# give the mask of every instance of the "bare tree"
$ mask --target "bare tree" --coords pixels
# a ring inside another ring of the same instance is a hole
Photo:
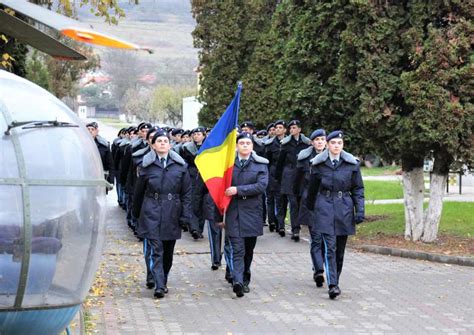
[[[131,52],[115,50],[107,50],[102,57],[102,69],[111,77],[112,91],[112,95],[118,102],[118,104],[122,110],[126,103],[126,92],[131,89],[138,89],[138,80],[141,72],[138,69],[138,59],[136,54]]]

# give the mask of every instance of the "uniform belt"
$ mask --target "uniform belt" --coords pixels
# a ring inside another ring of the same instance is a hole
[[[255,195],[253,196],[237,196],[237,199],[242,200],[250,199],[256,197]]]
[[[153,198],[156,200],[168,200],[179,199],[179,194],[173,193],[166,193],[162,194],[155,192],[147,192],[146,195],[151,198]]]
[[[327,197],[335,196],[339,198],[342,198],[342,196],[350,196],[351,194],[351,192],[349,191],[336,191],[324,190],[320,190],[319,193]]]

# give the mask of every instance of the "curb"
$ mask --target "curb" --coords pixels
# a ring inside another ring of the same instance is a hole
[[[351,248],[362,251],[385,255],[407,258],[441,263],[458,265],[463,266],[467,266],[474,267],[474,258],[470,257],[455,256],[451,256],[411,250],[377,246],[375,245],[362,245],[358,246],[350,246]]]

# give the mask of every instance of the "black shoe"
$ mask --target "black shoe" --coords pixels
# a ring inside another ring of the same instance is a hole
[[[197,233],[199,234],[199,238],[202,239],[204,238],[203,234],[201,232]]]
[[[244,293],[248,293],[250,292],[249,285],[250,284],[244,284],[243,287],[243,291]]]
[[[219,269],[220,265],[219,263],[213,263],[211,267],[212,270],[214,271]]]
[[[293,233],[291,239],[295,241],[295,242],[299,242],[300,238],[299,233]]]
[[[191,234],[194,240],[196,240],[200,238],[199,233],[198,231],[194,230],[191,232]]]
[[[230,273],[226,272],[225,276],[225,280],[230,284],[234,283],[233,282],[233,279],[231,274]]]
[[[274,223],[270,223],[269,226],[269,230],[270,232],[274,232],[276,227]]]
[[[244,293],[242,284],[238,283],[234,283],[233,288],[233,292],[237,295],[235,296],[239,297],[239,298],[244,296]]]
[[[322,287],[325,280],[324,279],[323,273],[317,273],[316,275],[316,272],[313,276],[313,278],[315,282],[317,287]]]
[[[166,295],[169,291],[166,285],[163,291]]]
[[[146,286],[148,289],[153,289],[155,287],[155,283],[153,282],[148,282],[147,281]]]
[[[182,226],[182,231],[184,232],[188,232],[188,227],[186,226]]]
[[[341,291],[337,285],[333,285],[335,286],[331,286],[328,292],[329,296],[330,299],[334,299],[341,294]]]
[[[279,234],[281,237],[285,237],[286,233],[284,228],[280,228],[279,230]]]
[[[164,290],[160,289],[159,289],[155,291],[154,296],[155,298],[160,299],[164,297],[165,295],[165,294]]]

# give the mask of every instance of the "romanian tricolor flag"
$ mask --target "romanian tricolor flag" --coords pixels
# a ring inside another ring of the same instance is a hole
[[[231,197],[227,197],[224,193],[227,188],[231,186],[233,168],[236,154],[236,144],[238,116],[240,101],[241,83],[239,83],[235,96],[225,112],[213,128],[198,152],[195,159],[195,163],[208,189],[210,194],[221,214],[223,214],[230,203]]]

